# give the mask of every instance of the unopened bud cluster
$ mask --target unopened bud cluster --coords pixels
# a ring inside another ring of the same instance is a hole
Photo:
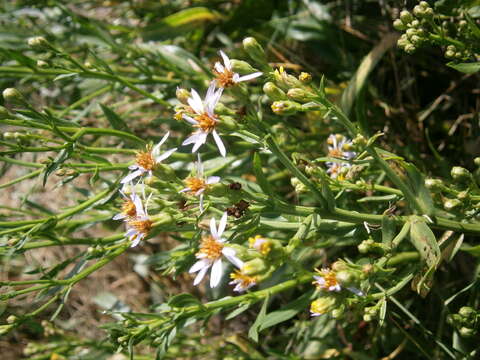
[[[447,318],[447,322],[452,326],[456,328],[460,336],[470,338],[476,336],[480,327],[480,312],[474,308],[467,306],[465,306],[459,309],[458,313],[449,315]]]

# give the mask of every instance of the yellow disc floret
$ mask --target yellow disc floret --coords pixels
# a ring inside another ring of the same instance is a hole
[[[221,257],[223,248],[224,247],[223,243],[220,242],[215,239],[210,235],[202,238],[202,240],[200,244],[200,249],[197,254],[198,255],[202,255],[206,258],[211,260],[215,260]]]

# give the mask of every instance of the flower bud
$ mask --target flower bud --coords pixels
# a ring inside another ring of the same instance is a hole
[[[442,180],[436,179],[426,179],[425,181],[425,185],[427,188],[433,192],[440,192],[443,188],[444,186]]]
[[[291,101],[275,101],[271,106],[271,108],[274,113],[278,115],[291,115],[301,110],[301,105],[298,103]]]
[[[15,139],[14,138],[14,133],[10,132],[7,132],[3,133],[3,138],[7,140]]]
[[[287,95],[291,100],[297,101],[303,103],[310,101],[314,96],[315,95],[310,92],[300,88],[292,88],[288,90]]]
[[[23,96],[17,89],[13,88],[6,88],[3,92],[2,94],[5,100],[5,101],[18,104],[22,104],[25,103]]]
[[[477,311],[471,307],[465,306],[461,308],[460,309],[458,312],[459,315],[466,319],[474,319],[477,315]]]
[[[410,27],[417,28],[417,31],[422,31],[423,33],[423,29],[419,28],[420,26],[420,21],[416,20],[413,20],[410,25],[412,26]]]
[[[457,199],[447,199],[443,204],[444,209],[448,211],[458,207],[461,205],[461,201]]]
[[[339,283],[343,286],[345,286],[349,285],[353,282],[354,282],[356,276],[355,275],[352,271],[344,270],[342,271],[336,272],[336,278]]]
[[[312,75],[309,73],[305,72],[301,72],[298,78],[302,83],[307,84],[311,82],[312,80]]]
[[[296,192],[299,193],[303,193],[307,192],[307,188],[298,178],[294,177],[292,177],[290,181],[292,186],[294,187]]]
[[[36,67],[45,68],[49,66],[49,65],[46,61],[42,60],[37,60],[36,65],[38,66]]]
[[[232,68],[233,71],[242,75],[249,74],[253,73],[258,71],[258,70],[251,66],[248,62],[240,60],[234,59],[230,60]]]
[[[284,67],[279,67],[281,68],[277,69],[273,72],[273,76],[278,86],[280,86],[282,89],[287,90],[291,88],[301,88],[304,86],[302,82],[294,76],[287,73],[283,68]]]
[[[470,180],[472,175],[471,174],[468,170],[462,167],[456,166],[452,168],[451,173],[452,178],[457,181],[466,181]]]
[[[50,49],[51,47],[50,43],[43,37],[39,36],[35,37],[32,37],[28,39],[28,45],[31,47],[42,50]]]
[[[411,28],[410,28],[405,31],[407,32],[405,32],[408,38],[411,39],[412,36],[417,35],[417,29]]]
[[[459,329],[459,334],[463,337],[470,337],[474,336],[477,332],[476,329],[469,328],[465,327],[463,327]]]
[[[403,31],[407,29],[406,25],[399,19],[397,19],[393,22],[393,26],[396,30],[400,31]]]
[[[310,308],[310,312],[314,315],[320,315],[325,314],[333,310],[335,305],[335,298],[328,296],[324,296],[319,298],[312,302]]]
[[[414,51],[415,53],[416,47],[412,44],[408,44],[404,47],[404,51],[409,54],[412,54]]]
[[[176,96],[179,101],[183,104],[187,105],[188,103],[188,101],[187,101],[190,96],[190,92],[187,90],[183,88],[177,87],[176,90]]]
[[[475,165],[480,167],[480,157],[477,157],[474,159],[474,163]]]
[[[14,325],[0,325],[0,335],[2,335],[6,334],[11,331],[14,327]]]
[[[286,100],[288,99],[284,91],[282,90],[272,82],[268,82],[264,84],[263,89],[264,93],[272,100],[275,101]]]
[[[243,274],[247,275],[248,276],[257,275],[263,273],[267,271],[268,267],[263,259],[259,258],[255,258],[244,263],[244,264],[241,270]]]
[[[455,52],[451,50],[447,50],[444,55],[445,57],[445,58],[449,59],[453,59],[455,56]]]
[[[12,324],[16,322],[18,319],[18,317],[14,315],[11,315],[7,317],[6,321],[8,324]]]
[[[331,266],[332,271],[337,272],[348,269],[348,268],[347,264],[344,261],[340,260],[336,260]]]
[[[260,64],[264,65],[268,65],[267,62],[266,55],[262,46],[258,43],[256,39],[252,37],[248,37],[243,40],[243,45],[244,49],[251,59]]]
[[[344,314],[345,310],[343,306],[332,310],[331,313],[332,317],[335,319],[340,319]]]
[[[409,23],[414,20],[414,18],[410,12],[406,10],[402,10],[400,14],[400,19],[405,25]]]

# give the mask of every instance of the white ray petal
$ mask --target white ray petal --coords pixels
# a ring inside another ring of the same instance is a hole
[[[221,219],[220,220],[219,225],[217,231],[217,235],[219,239],[222,235],[225,229],[226,228],[228,215],[227,212],[224,212]]]
[[[127,168],[130,170],[135,170],[139,168],[139,166],[135,164],[133,165],[131,165]]]
[[[223,73],[225,69],[223,65],[219,62],[216,62],[214,65],[214,69],[219,73]]]
[[[203,279],[206,273],[209,268],[210,267],[205,267],[200,270],[195,278],[193,285],[195,286],[199,284]]]
[[[250,80],[258,77],[262,75],[264,73],[260,72],[256,72],[254,73],[242,76],[238,78],[237,82],[241,82]]]
[[[358,296],[365,296],[365,295],[362,291],[357,288],[353,287],[347,287],[347,290],[351,291],[353,293]]]
[[[191,89],[191,93],[192,97],[188,98],[187,101],[188,103],[197,114],[202,114],[204,111],[204,106],[202,101],[199,95],[195,89]]]
[[[138,235],[133,239],[132,245],[131,243],[131,247],[135,247],[139,244],[143,237],[144,236]]]
[[[211,176],[207,178],[206,183],[206,184],[210,185],[211,184],[215,184],[219,182],[221,178],[218,176]]]
[[[193,273],[197,272],[203,268],[205,267],[209,268],[210,264],[209,260],[205,259],[203,259],[196,262],[195,263],[189,270],[189,273]]]
[[[213,130],[212,133],[213,136],[220,153],[224,158],[226,155],[226,149],[220,137],[216,131],[217,130]]]
[[[196,142],[200,134],[201,133],[196,132],[192,134],[192,135],[182,142],[182,144],[183,146],[191,144]]]
[[[214,217],[212,217],[210,221],[210,230],[211,234],[214,238],[218,238],[217,233],[216,225],[216,221]]]
[[[199,205],[200,211],[202,214],[204,210],[203,203],[203,199],[204,197],[202,192],[199,197]]]
[[[238,268],[240,269],[243,267],[244,263],[243,261],[239,259],[236,255],[236,251],[233,248],[229,247],[224,247],[222,250],[222,254],[234,265]]]
[[[126,215],[122,213],[118,213],[120,214],[117,214],[111,219],[116,220],[120,220],[126,218]]]
[[[177,149],[178,148],[173,148],[166,151],[161,155],[155,158],[155,161],[158,163],[166,159],[172,155]]]
[[[194,125],[198,125],[198,122],[193,118],[187,115],[183,114],[183,119],[190,123],[190,124]]]
[[[213,288],[217,286],[220,282],[223,272],[222,261],[223,260],[219,259],[214,262],[210,274],[210,287]]]
[[[205,190],[204,188],[200,189],[194,194],[197,196],[201,195]]]
[[[141,198],[139,196],[135,196],[134,195],[133,200],[136,209],[136,213],[138,215],[136,216],[145,217],[146,214],[145,213]]]
[[[201,132],[197,138],[195,144],[192,149],[192,153],[196,152],[206,141],[206,140],[208,133],[202,132]]]
[[[129,174],[124,178],[121,181],[122,185],[123,184],[127,183],[136,178],[144,173],[144,170],[140,169],[137,170]]]
[[[191,188],[187,188],[189,187],[185,188],[179,191],[181,193],[191,191]]]
[[[229,70],[232,68],[230,60],[226,54],[221,50],[219,52],[222,58],[226,68]]]

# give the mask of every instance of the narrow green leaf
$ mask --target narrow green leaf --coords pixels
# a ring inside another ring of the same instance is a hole
[[[421,207],[422,213],[430,216],[434,216],[435,207],[434,209],[433,201],[429,192],[425,185],[425,179],[423,175],[414,165],[406,162],[401,162],[402,166],[406,169],[408,178],[409,185],[412,191],[416,198],[416,200],[420,207]]]
[[[256,342],[258,342],[258,335],[259,329],[263,322],[266,316],[266,313],[269,300],[269,296],[267,296],[264,301],[260,311],[255,321],[250,328],[247,336]]]
[[[422,258],[429,267],[437,265],[441,257],[441,252],[437,242],[434,234],[428,225],[426,224],[425,219],[419,216],[413,216],[410,216],[410,220],[411,225],[410,230],[410,239],[412,243],[419,252]]]
[[[255,151],[253,158],[253,168],[256,179],[262,191],[272,197],[274,196],[274,192],[271,187],[270,184],[267,179],[263,172],[262,168],[262,164],[259,153]]]
[[[470,74],[480,71],[480,62],[466,63],[456,63],[450,62],[446,65],[460,72]]]
[[[108,107],[106,105],[100,104],[100,106],[102,110],[110,124],[114,129],[127,132],[131,132],[128,127],[126,123],[121,117]]]
[[[245,303],[227,315],[225,319],[228,320],[229,320],[239,315],[245,311],[250,307],[250,303]]]
[[[382,243],[387,244],[391,244],[391,243],[394,238],[396,234],[396,223],[393,217],[392,216],[384,215],[382,218]]]

